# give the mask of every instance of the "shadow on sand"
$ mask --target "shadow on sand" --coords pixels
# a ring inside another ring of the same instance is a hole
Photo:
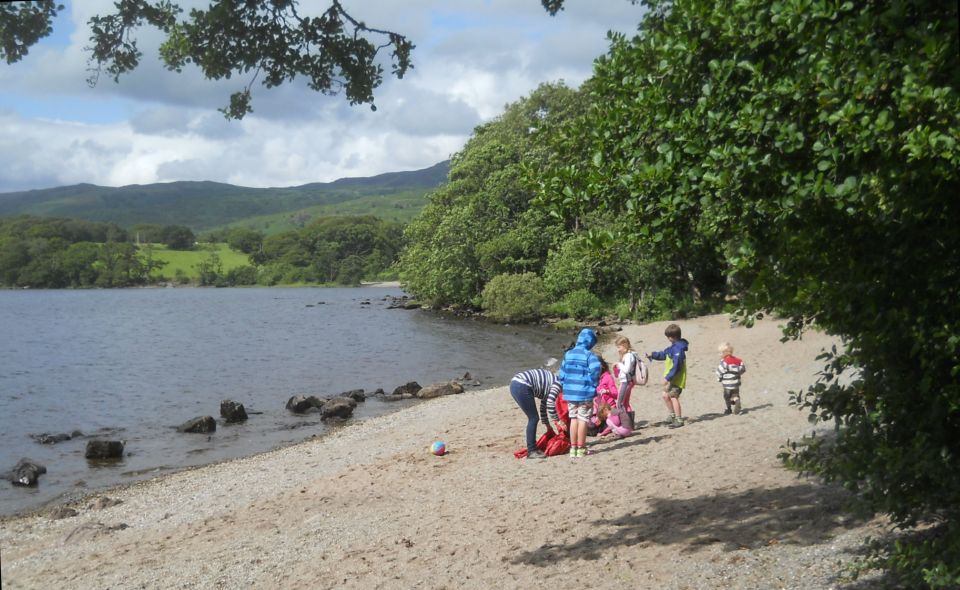
[[[844,512],[844,505],[850,496],[841,489],[808,483],[774,489],[751,489],[741,493],[708,495],[687,499],[652,499],[650,511],[642,513],[632,512],[610,519],[593,520],[586,529],[607,531],[580,539],[570,544],[546,544],[536,549],[519,554],[513,562],[537,566],[549,566],[558,560],[575,559],[595,560],[614,546],[685,544],[687,553],[696,551],[698,546],[721,544],[728,550],[756,548],[772,543],[807,545],[820,543],[861,522]],[[642,444],[652,439],[642,439],[632,444]]]

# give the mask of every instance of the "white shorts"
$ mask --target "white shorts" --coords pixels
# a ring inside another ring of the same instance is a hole
[[[586,401],[582,402],[568,402],[568,415],[571,421],[575,419],[586,423],[590,422],[593,412],[593,406],[592,401]]]

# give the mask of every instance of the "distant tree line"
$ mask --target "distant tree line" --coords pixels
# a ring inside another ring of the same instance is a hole
[[[105,287],[126,287],[167,280],[155,272],[166,264],[155,251],[153,244],[162,244],[172,250],[194,250],[199,239],[187,226],[140,224],[125,229],[115,224],[71,219],[20,216],[13,218],[0,218],[0,287],[65,288]],[[354,285],[365,279],[395,278],[391,269],[403,244],[403,226],[373,217],[325,217],[303,228],[270,236],[245,228],[220,230],[202,236],[202,241],[227,243],[230,248],[249,257],[250,264],[225,270],[219,256],[214,251],[197,263],[192,279],[182,274],[173,278],[178,282],[195,282],[202,286],[276,285],[281,284],[333,284]]]
[[[260,233],[253,230],[238,228],[210,234],[207,238],[225,242],[234,250],[248,254],[253,268],[234,271],[233,284],[257,284],[269,286],[280,284],[333,284],[354,285],[365,279],[393,278],[391,269],[403,245],[403,225],[370,216],[353,217],[331,217],[321,218],[306,227],[265,237]]]
[[[21,216],[9,219],[0,218],[0,286],[11,287],[58,288],[73,287],[121,287],[139,285],[147,282],[149,274],[161,264],[139,250],[130,240],[128,232],[115,224],[66,219]]]

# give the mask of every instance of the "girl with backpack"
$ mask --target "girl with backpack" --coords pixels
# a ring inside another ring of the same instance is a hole
[[[615,343],[620,359],[615,368],[618,384],[618,395],[616,405],[617,414],[621,417],[621,423],[623,427],[631,431],[634,429],[634,420],[635,414],[629,402],[634,385],[645,385],[647,378],[647,368],[634,350],[630,341],[626,336],[620,336],[616,338]]]

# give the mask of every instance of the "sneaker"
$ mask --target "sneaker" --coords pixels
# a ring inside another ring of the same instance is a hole
[[[732,402],[733,404],[733,413],[736,414],[740,414],[741,412],[741,403],[738,397],[736,400]]]
[[[733,412],[730,407],[727,407],[724,412],[723,414],[725,415],[729,415],[733,413]]]
[[[662,422],[659,424],[665,426],[669,426],[675,422],[677,417],[673,414],[669,414],[666,419]]]
[[[578,452],[578,448],[574,446],[570,446],[569,454],[570,458],[578,458],[579,456]]]
[[[536,460],[545,459],[547,458],[545,454],[539,450],[537,450],[532,453],[527,453],[526,459]]]
[[[591,454],[591,453],[586,447],[582,447],[579,449],[578,456],[580,457],[584,457]]]
[[[676,428],[683,427],[685,424],[684,418],[678,417],[674,419],[674,421],[667,427],[672,428]]]

